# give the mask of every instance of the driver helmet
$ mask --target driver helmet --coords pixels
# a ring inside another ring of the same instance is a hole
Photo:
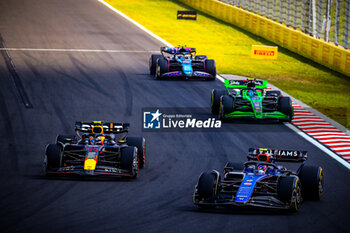
[[[254,95],[254,90],[250,89],[248,91],[248,95],[249,97],[253,97]]]
[[[182,46],[179,50],[180,53],[185,53],[186,51],[187,50],[183,47]]]
[[[95,138],[92,136],[89,137],[90,144],[95,144],[96,142]]]
[[[102,144],[103,145],[105,140],[105,136],[98,136],[96,139],[96,143]]]
[[[266,170],[267,170],[267,166],[265,165],[259,165],[257,168],[258,174],[265,174]]]

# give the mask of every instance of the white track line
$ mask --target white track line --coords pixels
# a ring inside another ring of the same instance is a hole
[[[326,135],[321,135],[319,136],[313,136],[316,138],[320,140],[324,139],[328,139],[326,138],[331,139],[348,139],[350,138],[345,136],[339,135],[330,135],[324,136]]]
[[[323,143],[327,143],[327,144],[331,142],[341,142],[339,141],[345,142],[349,142],[350,144],[350,138],[348,139],[322,139],[316,138]]]
[[[303,132],[295,126],[290,123],[284,123],[286,126],[320,149],[343,165],[350,170],[350,163],[343,159],[338,155],[332,151],[327,148],[322,144],[318,141],[314,139],[310,136]],[[138,27],[142,30],[149,34],[151,36],[160,41],[168,46],[174,47],[172,45],[163,39],[153,33],[123,13],[114,8],[109,4],[105,2],[102,0],[97,0],[112,10]],[[219,74],[215,77],[220,81],[224,83],[224,78],[222,78]],[[297,105],[292,105],[298,108],[299,107],[301,107]]]
[[[350,155],[350,152],[338,152],[338,154],[343,155]]]
[[[322,135],[331,136],[340,136],[338,135],[344,136],[348,136],[342,132],[318,132],[316,133],[308,133],[311,135],[315,137],[318,137]]]
[[[326,122],[324,121],[323,121],[319,120],[321,121],[316,120],[315,122],[314,118],[312,121],[304,121],[306,120],[300,121],[296,120],[292,120],[292,123],[296,125],[302,125],[313,124],[317,125],[318,124],[323,124]],[[328,121],[327,123],[329,124]]]
[[[314,116],[314,114],[310,112],[301,112],[303,113],[296,111],[295,112],[294,116],[300,116],[298,117],[305,116]]]
[[[350,147],[338,147],[340,148],[335,148],[334,151],[341,151],[346,150],[350,150]]]
[[[318,127],[316,128],[321,129],[328,128],[326,129],[331,128],[337,129],[333,126],[331,125],[302,125],[296,124],[298,127],[304,129],[313,128]]]
[[[350,146],[350,143],[346,143],[341,142],[337,143],[325,143],[329,146]]]
[[[292,122],[295,123],[300,123],[298,122],[302,123],[306,123],[310,121],[311,122],[325,122],[324,120],[320,118],[321,119],[293,119]]]
[[[34,48],[0,48],[0,51],[28,51],[47,52],[86,52],[105,53],[151,53],[160,52],[158,51],[138,50],[119,50],[107,49],[103,50],[97,49],[54,49]]]

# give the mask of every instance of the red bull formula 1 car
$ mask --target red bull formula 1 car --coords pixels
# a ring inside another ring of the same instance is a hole
[[[218,206],[259,207],[263,208],[285,210],[293,212],[298,211],[303,199],[321,200],[323,192],[323,169],[318,166],[306,166],[307,152],[303,151],[254,148],[249,148],[248,162],[240,163],[228,162],[224,169],[223,179],[221,179],[219,171],[204,172],[200,176],[194,192],[194,203],[198,206],[204,208],[210,208]],[[275,162],[299,162],[303,164],[295,171],[292,171],[281,165],[276,164]]]
[[[56,139],[56,143],[47,145],[45,155],[44,164],[44,171],[47,176],[70,175],[97,176],[112,176],[136,178],[139,168],[143,167],[145,163],[146,151],[146,143],[144,137],[131,137],[127,136],[129,123],[105,123],[98,121],[92,122],[76,122],[75,127],[76,135],[58,135]]]
[[[216,76],[216,68],[215,61],[211,59],[207,59],[207,56],[201,55],[196,56],[196,48],[179,47],[173,48],[165,47],[161,47],[161,55],[157,54],[152,54],[149,60],[149,64],[150,74],[155,76],[156,79],[169,78],[184,77],[189,79],[192,78],[203,78],[206,80],[215,80]]]

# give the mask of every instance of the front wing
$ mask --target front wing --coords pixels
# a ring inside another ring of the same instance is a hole
[[[50,169],[45,172],[49,176],[97,176],[116,177],[134,177],[134,174],[129,170],[112,167],[102,166],[96,166],[96,170],[84,170],[84,166],[80,165],[79,166],[67,167],[63,167],[56,169]]]
[[[191,75],[187,75],[185,74],[181,71],[175,71],[171,72],[165,73],[160,76],[163,78],[174,78],[178,77],[195,78],[215,78],[215,77],[208,73],[200,71],[194,71]]]
[[[261,119],[276,119],[287,120],[291,120],[290,117],[278,111],[272,112],[263,112],[258,118],[254,112],[236,111],[235,111],[228,114],[224,114],[224,118],[237,118],[245,119],[243,118]]]
[[[199,206],[226,206],[249,207],[255,207],[260,208],[277,209],[286,210],[290,208],[290,205],[281,201],[273,196],[255,196],[251,197],[249,201],[245,202],[241,202],[235,201],[235,200],[234,196],[230,195],[220,194],[213,196],[213,197],[202,200],[198,200],[198,196],[194,193],[194,203]]]

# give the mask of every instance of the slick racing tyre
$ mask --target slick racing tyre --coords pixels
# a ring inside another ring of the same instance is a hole
[[[271,91],[266,91],[266,96],[274,96],[279,98],[280,96],[281,98],[282,93],[281,95],[281,91],[277,90],[269,90]]]
[[[145,138],[141,137],[127,137],[126,141],[128,146],[133,146],[137,147],[138,157],[139,164],[139,168],[143,168],[145,164],[146,158],[146,143]]]
[[[223,95],[225,96],[221,96],[220,101],[219,117],[221,120],[225,120],[226,119],[225,115],[230,113],[234,111],[234,102],[233,98],[227,95]]]
[[[215,195],[216,195],[218,186],[217,182],[220,182],[220,177],[217,179],[216,175],[212,172],[203,172],[199,178],[199,180],[197,186],[197,190],[198,198],[200,199],[204,199],[209,198]],[[215,205],[202,204],[198,204],[199,207],[202,208],[210,209],[211,208],[215,208]]]
[[[198,185],[198,195],[202,198],[207,198],[212,196],[215,195],[215,182],[216,178],[214,174],[209,172],[203,172],[199,178]]]
[[[301,184],[299,178],[295,176],[287,176],[285,177],[280,177],[278,183],[278,188],[277,190],[279,199],[284,202],[288,204],[289,206],[288,210],[292,212],[296,212],[299,210],[301,203],[302,199],[301,188]]]
[[[56,138],[56,144],[63,143],[63,144],[68,143],[74,143],[76,142],[76,138],[75,135],[65,134],[59,134]]]
[[[300,171],[299,173],[299,177],[301,182],[302,192],[303,198],[304,198],[308,200],[321,200],[323,194],[324,180],[323,176],[324,176],[322,167],[316,166],[303,166]]]
[[[156,71],[157,60],[160,58],[162,58],[162,55],[156,54],[152,54],[149,60],[149,65],[150,75],[155,75]]]
[[[44,173],[47,177],[48,175],[48,173],[47,172],[52,169],[57,169],[61,167],[62,163],[62,156],[63,158],[62,150],[60,146],[56,144],[49,144],[46,148],[45,156],[43,165],[44,167]]]
[[[123,169],[129,170],[132,174],[132,178],[136,178],[138,171],[138,166],[139,165],[135,166],[134,162],[137,157],[137,148],[133,146],[129,146],[122,149],[121,149],[120,168]]]
[[[289,116],[289,120],[287,121],[291,121],[293,117],[293,111],[292,102],[290,98],[291,97],[280,97],[279,100],[279,107],[278,107],[280,112],[288,116]]]
[[[155,75],[156,79],[161,79],[161,77],[163,74],[168,72],[168,61],[162,57],[157,60],[156,73]]]
[[[207,80],[215,80],[216,76],[216,65],[214,60],[210,59],[206,60],[205,61],[205,72],[206,72],[212,75],[212,77],[210,78],[205,79]]]
[[[211,110],[212,114],[217,115],[219,112],[220,104],[220,100],[221,96],[225,95],[226,94],[226,90],[224,89],[221,90],[217,89],[213,89],[211,95]]]

